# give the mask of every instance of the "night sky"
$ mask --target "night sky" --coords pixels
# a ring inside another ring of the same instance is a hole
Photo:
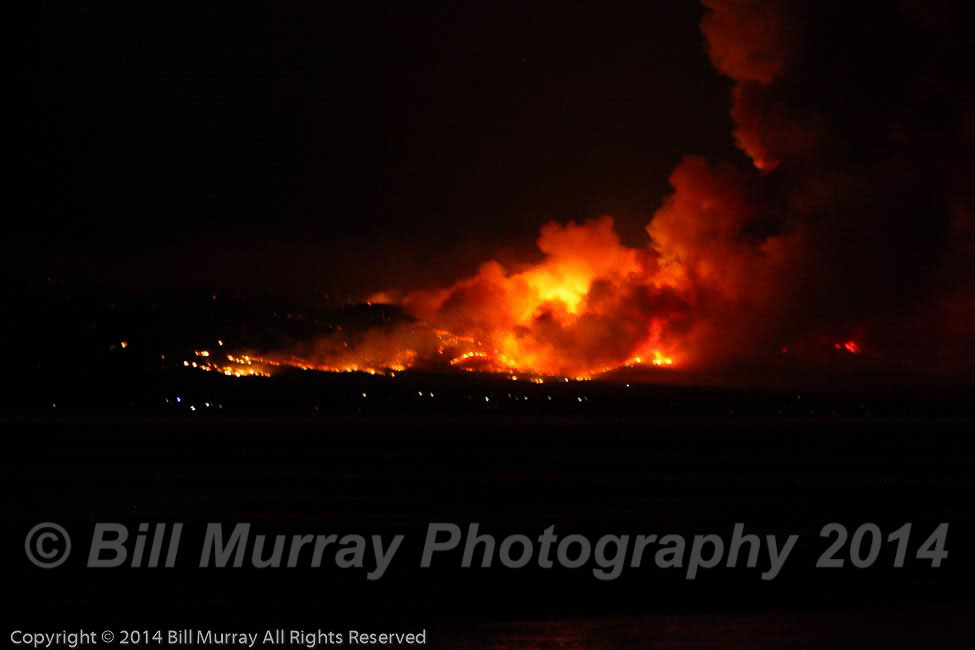
[[[362,3],[348,8],[326,3],[204,6],[197,3],[35,4],[19,19],[21,90],[15,94],[16,209],[5,245],[7,265],[26,277],[54,274],[70,282],[131,290],[236,290],[316,303],[360,296],[379,288],[430,286],[471,272],[488,256],[507,261],[532,259],[537,229],[547,221],[613,215],[625,243],[645,244],[644,226],[669,190],[667,177],[685,153],[748,164],[731,139],[730,82],[710,65],[698,25],[704,9],[693,3],[645,3],[637,7],[587,3],[535,3],[517,7],[462,3]]]

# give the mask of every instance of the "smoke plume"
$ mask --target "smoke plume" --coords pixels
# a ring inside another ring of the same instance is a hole
[[[378,294],[375,299],[395,302],[435,331],[459,360],[488,358],[494,369],[588,376],[623,365],[648,364],[714,369],[746,359],[762,359],[787,352],[856,341],[840,348],[939,372],[967,370],[971,362],[975,297],[971,259],[975,244],[971,186],[975,95],[963,61],[975,60],[955,5],[923,2],[844,4],[763,0],[706,0],[701,28],[713,66],[734,81],[730,104],[736,142],[755,164],[749,169],[688,155],[671,174],[672,191],[647,224],[645,246],[622,246],[609,216],[580,223],[548,224],[536,240],[544,259],[519,268],[486,261],[478,273],[439,290]],[[399,348],[394,336],[383,336],[381,347]]]

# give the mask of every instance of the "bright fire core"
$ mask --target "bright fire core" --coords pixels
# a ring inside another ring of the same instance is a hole
[[[768,326],[790,299],[791,260],[802,243],[802,228],[770,230],[759,237],[748,234],[755,208],[750,204],[747,173],[726,165],[715,166],[700,158],[686,158],[670,177],[674,190],[648,224],[644,246],[627,246],[620,241],[610,216],[581,223],[550,223],[543,228],[537,242],[542,260],[513,268],[492,260],[483,264],[476,274],[439,289],[375,294],[370,301],[397,305],[413,319],[354,332],[340,330],[283,351],[248,353],[248,359],[262,371],[284,366],[339,372],[391,373],[414,367],[445,367],[529,377],[562,377],[588,379],[622,367],[695,369],[779,350],[792,342]],[[851,341],[839,347],[858,354],[859,346]],[[245,365],[238,369],[249,374],[257,368]]]

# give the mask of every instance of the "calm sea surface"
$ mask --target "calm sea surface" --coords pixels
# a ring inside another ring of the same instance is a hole
[[[586,650],[809,649],[951,649],[971,647],[971,622],[975,613],[975,605],[912,609],[875,609],[789,613],[695,614],[618,616],[560,621],[528,621],[458,625],[439,632],[428,640],[429,647],[468,650]]]

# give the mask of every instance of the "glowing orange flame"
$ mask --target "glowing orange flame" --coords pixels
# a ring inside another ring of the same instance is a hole
[[[852,354],[860,354],[861,350],[860,346],[854,341],[848,341],[841,343],[835,343],[834,345],[835,349],[844,350]]]
[[[550,224],[543,228],[537,244],[545,256],[541,263],[511,270],[494,261],[484,264],[477,275],[440,290],[416,292],[400,297],[378,294],[373,300],[399,302],[406,310],[438,328],[439,334],[446,334],[457,351],[448,363],[461,368],[537,376],[562,376],[588,378],[625,365],[674,366],[679,342],[667,335],[667,324],[680,316],[683,305],[672,280],[662,273],[655,251],[622,246],[609,216],[582,224]]]
[[[205,350],[194,351],[194,356],[204,360],[198,361],[183,360],[183,366],[206,372],[212,372],[231,377],[268,377],[272,374],[265,366],[269,364],[258,362],[245,355],[238,357],[227,355],[227,363],[220,363],[211,359],[209,351]]]

